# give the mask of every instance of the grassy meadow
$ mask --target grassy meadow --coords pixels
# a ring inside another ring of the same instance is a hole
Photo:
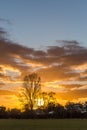
[[[15,119],[1,119],[0,122],[0,130],[87,130],[87,120],[85,119],[41,119],[43,120],[39,119],[32,119],[34,120],[28,119],[29,120],[23,119],[19,120]]]

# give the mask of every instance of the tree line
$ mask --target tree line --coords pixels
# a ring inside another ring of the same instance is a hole
[[[85,104],[80,103],[76,103],[70,102],[66,103],[66,105],[64,106],[56,102],[55,93],[51,91],[52,92],[42,92],[41,89],[41,79],[35,72],[24,77],[23,88],[22,87],[22,92],[20,96],[20,103],[21,101],[23,108],[21,112],[21,110],[16,108],[10,109],[6,109],[6,107],[2,106],[0,106],[0,118],[15,118],[19,119],[26,118],[26,119],[33,118],[87,118],[87,102],[83,103]]]
[[[10,119],[8,118],[15,119],[37,119],[41,118],[39,119],[52,118],[59,119],[70,118],[68,119],[73,118],[79,118],[84,119],[82,118],[87,118],[87,102],[83,103],[85,104],[77,103],[69,102],[64,106],[60,105],[62,104],[49,103],[45,108],[41,107],[37,107],[39,108],[35,109],[32,111],[30,109],[26,109],[22,111],[20,109],[14,108],[10,109],[6,109],[6,107],[2,106],[0,106],[0,118],[3,119]],[[85,109],[84,107],[85,105]]]

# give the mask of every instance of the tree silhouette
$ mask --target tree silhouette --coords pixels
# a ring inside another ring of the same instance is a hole
[[[47,102],[51,103],[55,103],[55,96],[54,98],[55,94],[55,93],[51,91],[51,92],[48,93],[49,99],[48,98],[49,101]]]
[[[55,104],[55,96],[54,98],[55,94],[55,93],[51,91],[52,92],[46,93],[48,92],[42,92],[41,95],[42,98],[44,103],[43,106],[44,109],[50,105],[48,104]]]
[[[41,88],[41,80],[39,76],[35,73],[33,73],[24,77],[23,90],[23,94],[22,92],[23,96],[23,99],[22,100],[25,106],[27,106],[27,109],[30,109],[32,111],[38,99],[38,96],[40,92]]]
[[[43,106],[45,109],[48,104],[48,96],[47,92],[42,92],[41,96],[42,95],[43,102],[44,102]]]

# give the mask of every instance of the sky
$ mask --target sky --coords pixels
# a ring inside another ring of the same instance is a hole
[[[87,1],[85,0],[28,0],[0,0],[0,104],[9,107],[19,107],[19,94],[21,93],[21,89],[23,85],[23,79],[25,75],[30,74],[34,72],[40,75],[42,83],[42,91],[50,92],[51,91],[56,92],[58,102],[64,104],[68,101],[72,101],[76,102],[83,101],[87,101],[87,35],[86,37],[87,31]]]
[[[0,0],[0,16],[1,18],[9,20],[11,24],[6,24],[4,21],[3,26],[8,30],[10,37],[11,38],[17,42],[18,42],[21,44],[31,47],[40,48],[47,45],[52,45],[56,44],[55,40],[76,40],[80,42],[85,45],[87,44],[87,35],[86,37],[87,31],[87,24],[86,26],[87,20],[87,1],[85,0],[40,0],[7,0],[9,1],[4,0]]]

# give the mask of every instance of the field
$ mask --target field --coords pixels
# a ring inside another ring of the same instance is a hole
[[[61,119],[63,120],[57,119],[41,119],[43,120],[39,119],[34,119],[32,120],[28,119],[30,120],[21,119],[23,120],[8,119],[1,119],[0,122],[0,130],[87,130],[87,120],[83,119],[72,119],[74,120],[70,119]]]

